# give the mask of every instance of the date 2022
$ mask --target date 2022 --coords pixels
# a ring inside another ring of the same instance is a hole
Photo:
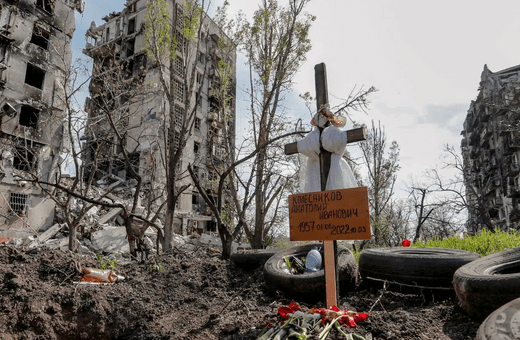
[[[319,231],[326,230],[330,230],[330,234],[333,235],[347,234],[364,233],[368,230],[365,226],[353,227],[347,224],[341,225],[337,225],[329,223],[324,224],[320,223],[316,224],[315,222],[300,222],[297,228],[301,233]]]

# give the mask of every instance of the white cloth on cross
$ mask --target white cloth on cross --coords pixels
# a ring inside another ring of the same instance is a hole
[[[358,185],[350,167],[343,157],[346,148],[347,140],[347,133],[334,126],[329,126],[323,130],[321,137],[323,148],[332,153],[329,173],[325,190],[343,189],[357,187]],[[307,156],[307,162],[303,161],[300,170],[300,181],[302,193],[310,192],[321,191],[321,183],[319,157],[320,151],[320,134],[317,128],[304,138],[298,142],[298,152],[303,155]]]

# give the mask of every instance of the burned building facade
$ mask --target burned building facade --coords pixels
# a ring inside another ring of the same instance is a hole
[[[63,124],[65,113],[65,108],[62,101],[64,92],[65,76],[69,69],[72,58],[71,41],[75,27],[74,11],[83,12],[84,0],[0,0],[0,117],[1,121],[0,150],[0,235],[8,237],[25,237],[51,225],[54,218],[54,204],[40,188],[25,180],[29,174],[52,182],[57,173],[56,165],[63,145]]]
[[[520,152],[520,65],[497,72],[492,72],[485,66],[482,73],[478,97],[470,105],[462,133],[463,137],[461,144],[464,167],[464,175],[468,205],[470,206],[468,220],[468,232],[472,234],[486,228],[499,228],[503,230],[518,229],[520,225]]]
[[[217,46],[221,40],[231,41],[206,14],[202,14],[201,28],[195,41],[188,43],[183,35],[183,21],[188,7],[185,1],[168,1],[168,12],[176,27],[177,53],[175,60],[157,61],[147,53],[146,28],[149,0],[127,0],[122,11],[104,16],[104,24],[97,26],[94,21],[86,34],[87,42],[84,53],[93,59],[93,75],[89,89],[90,95],[85,104],[89,117],[88,129],[83,138],[86,151],[84,161],[89,169],[95,168],[95,179],[102,182],[106,176],[132,182],[132,176],[122,154],[123,147],[130,156],[132,168],[138,171],[148,192],[163,190],[166,182],[165,149],[169,147],[170,117],[175,117],[176,132],[182,129],[185,110],[195,110],[195,116],[183,152],[181,161],[177,163],[178,187],[192,184],[177,200],[175,233],[186,235],[195,230],[202,232],[216,232],[216,225],[210,212],[187,172],[188,163],[192,165],[193,169],[204,186],[209,197],[214,196],[216,177],[214,166],[223,160],[223,128],[225,123],[234,140],[235,102],[234,95],[230,96],[225,119],[219,112],[219,100],[214,90],[221,80],[217,71],[218,63],[223,57],[232,70],[231,91],[235,90],[235,68],[236,50],[234,46],[226,56],[219,52]],[[174,72],[175,102],[175,113],[170,115],[170,102],[162,90],[159,68],[168,74]],[[114,136],[105,138],[115,126],[124,136],[124,144]],[[186,85],[193,80],[195,86],[193,92],[186,91]],[[173,142],[178,145],[179,141],[175,132]],[[158,201],[165,201],[165,192]],[[107,113],[112,118],[110,123],[106,117]],[[186,74],[191,74],[193,78],[187,79]]]

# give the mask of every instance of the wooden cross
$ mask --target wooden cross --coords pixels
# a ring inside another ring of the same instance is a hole
[[[324,250],[324,265],[325,275],[326,299],[327,309],[337,304],[339,291],[336,279],[338,275],[335,260],[337,257],[337,240],[323,240]],[[327,77],[325,63],[315,65],[315,82],[317,107],[318,113],[322,106],[328,103]],[[320,166],[321,190],[325,191],[331,163],[331,152],[324,149],[321,145],[321,137],[320,140]],[[347,135],[347,143],[351,143],[361,141],[366,139],[366,129],[363,127],[346,131]],[[298,153],[297,142],[285,145],[285,153],[288,155]],[[319,126],[320,136],[324,128]],[[327,121],[326,127],[329,124]]]

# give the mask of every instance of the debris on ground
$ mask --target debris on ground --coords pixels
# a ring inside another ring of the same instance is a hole
[[[126,278],[122,283],[82,285],[74,283],[82,268],[98,267],[98,259],[91,254],[79,254],[41,247],[28,250],[12,245],[0,245],[0,326],[0,338],[32,340],[93,339],[157,340],[162,339],[190,340],[197,339],[220,340],[252,340],[257,338],[267,323],[278,324],[280,317],[279,306],[288,306],[292,300],[279,293],[267,294],[261,268],[245,270],[210,253],[204,245],[191,251],[174,250],[171,254],[152,254],[148,262],[140,263],[120,255],[113,271]],[[357,327],[350,329],[342,325],[342,329],[371,340],[462,340],[473,339],[480,324],[472,320],[452,296],[432,300],[427,294],[405,294],[389,290],[378,289],[361,285],[355,290],[339,297],[337,307],[342,310],[363,312],[370,315],[365,322],[357,322]],[[324,301],[309,305],[295,300],[303,310],[326,307]],[[333,326],[327,339],[344,339]],[[103,262],[111,262],[106,257]]]

